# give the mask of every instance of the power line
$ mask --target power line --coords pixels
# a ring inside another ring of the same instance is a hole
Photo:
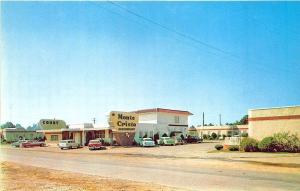
[[[143,27],[150,28],[149,26],[143,23],[137,21],[133,19],[127,17],[119,13],[120,12],[113,11],[110,9],[106,7],[101,5],[102,4],[99,4],[96,2],[91,1],[90,3],[97,3],[96,5],[99,5],[99,7],[108,12],[118,16],[123,19],[126,20],[142,25]],[[176,40],[184,43],[184,44],[193,48],[199,49],[199,47],[194,44],[190,43],[187,41],[182,41],[182,39],[177,38],[173,36],[171,37]],[[217,53],[213,52],[209,50],[205,49],[204,51],[205,51],[209,54],[213,55],[218,56]],[[236,58],[235,61],[237,60]],[[168,37],[170,37],[169,35]],[[230,59],[232,59],[231,57]]]
[[[116,7],[117,7],[130,14],[151,24],[167,31],[175,34],[185,39],[187,39],[197,44],[207,47],[211,50],[218,51],[216,52],[212,52],[206,49],[205,51],[210,54],[212,54],[216,56],[220,56],[216,54],[217,52],[221,53],[225,56],[230,56],[226,58],[229,59],[234,59],[234,61],[237,61],[241,63],[247,62],[239,56],[223,50],[219,48],[209,44],[201,41],[189,35],[170,28],[159,23],[151,19],[145,17],[129,9],[122,6],[115,2],[110,1],[106,1]],[[113,14],[117,15],[123,19],[125,19],[141,25],[148,28],[149,26],[137,21],[133,19],[129,19],[129,18],[123,15],[118,12],[113,11],[105,7],[96,2],[90,2],[92,3],[96,3],[101,6],[99,7]],[[248,62],[251,63],[256,63],[255,68],[262,70],[272,75],[277,75],[273,73],[271,72],[269,67],[264,67],[261,63],[256,60],[249,58]],[[188,46],[199,49],[199,47],[195,45],[174,37],[174,36],[171,37],[175,39],[182,42],[187,43]],[[298,78],[298,75],[292,71],[287,70],[286,68],[283,68],[275,67],[280,70],[284,70],[290,73],[291,74],[295,74]]]
[[[117,3],[112,1],[106,1],[109,3],[129,13],[130,14],[135,16],[145,21],[161,28],[172,33],[177,34],[177,35],[194,42],[202,45],[218,52],[236,59],[240,61],[244,61],[240,56],[224,50],[217,47],[209,44],[205,42],[199,40],[187,34],[185,34],[174,29],[168,27],[157,22],[153,20],[143,16],[125,7],[124,7]],[[262,70],[264,70],[268,72],[270,72],[270,71],[269,67],[264,67],[260,64],[262,63],[257,61],[257,60],[249,58],[249,62],[256,63],[257,63],[256,67]],[[278,68],[277,66],[277,69],[282,70],[284,70],[290,73],[291,74],[296,74],[292,71],[288,70],[285,68]],[[299,76],[296,73],[297,77]]]
[[[118,7],[133,15],[146,21],[164,29],[168,31],[176,34],[182,37],[190,40],[194,42],[215,50],[222,53],[230,56],[236,58],[240,59],[240,57],[229,52],[223,50],[219,48],[202,41],[199,40],[187,34],[185,34],[176,30],[163,25],[153,20],[143,16],[133,11],[122,6],[117,3],[112,1],[107,1],[113,5]]]

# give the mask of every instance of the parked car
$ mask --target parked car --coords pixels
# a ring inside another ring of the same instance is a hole
[[[39,147],[43,147],[46,146],[45,142],[41,141],[29,141],[21,143],[21,145],[20,146],[25,148],[39,146]]]
[[[89,141],[88,146],[89,150],[98,150],[105,149],[105,148],[102,143],[100,139],[95,139],[97,140],[91,140]]]
[[[203,140],[201,137],[195,136],[188,136],[186,140],[187,143],[201,143]]]
[[[162,145],[171,145],[175,146],[175,140],[169,137],[161,137],[158,141],[159,144]]]
[[[20,147],[22,143],[25,143],[29,141],[30,140],[21,140],[17,141],[11,144],[11,146],[16,147]]]
[[[76,148],[80,148],[80,144],[75,142],[74,140],[61,140],[58,145],[60,149],[69,149]]]
[[[151,139],[153,138],[143,138],[142,143],[141,141],[141,146],[144,147],[154,147],[155,146],[155,142]]]
[[[175,141],[175,144],[178,145],[183,145],[185,143],[183,139],[179,137],[177,137]]]

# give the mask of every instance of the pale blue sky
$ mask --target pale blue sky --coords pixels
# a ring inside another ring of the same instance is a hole
[[[60,118],[69,123],[91,122],[91,118],[96,117],[98,123],[106,124],[106,114],[112,110],[129,111],[139,109],[160,107],[164,108],[188,110],[195,114],[190,119],[191,125],[201,124],[202,111],[206,113],[206,123],[217,123],[220,112],[224,122],[231,122],[241,118],[251,108],[300,105],[300,53],[300,2],[250,2],[246,3],[236,2],[159,2],[155,3],[145,2],[118,3],[100,2],[1,2],[1,32],[3,43],[3,50],[1,76],[3,91],[1,107],[2,111],[1,122],[10,121],[27,126],[36,122],[41,118]]]

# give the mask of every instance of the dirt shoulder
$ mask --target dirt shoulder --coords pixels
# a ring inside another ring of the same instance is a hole
[[[13,190],[35,191],[40,190],[58,190],[62,191],[69,190],[95,190],[115,191],[120,190],[127,191],[125,190],[138,191],[150,191],[155,190],[174,191],[179,189],[154,184],[138,182],[108,178],[68,172],[43,168],[21,165],[16,163],[8,162],[0,162],[0,190],[6,191]]]

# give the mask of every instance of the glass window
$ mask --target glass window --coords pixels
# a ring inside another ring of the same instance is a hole
[[[150,131],[149,133],[149,137],[153,137],[153,131]]]
[[[174,116],[174,121],[175,123],[179,123],[179,116]]]
[[[51,135],[51,141],[57,141],[58,139],[58,135]]]

